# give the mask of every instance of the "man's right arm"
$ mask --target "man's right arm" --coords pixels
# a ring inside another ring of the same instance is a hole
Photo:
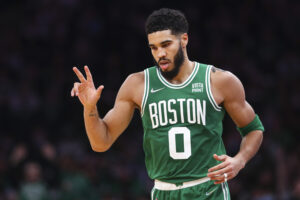
[[[130,75],[124,82],[119,91],[115,101],[114,107],[107,113],[103,119],[100,118],[98,113],[96,104],[99,99],[101,95],[102,89],[99,95],[99,97],[96,101],[89,99],[89,96],[92,96],[93,89],[89,88],[89,90],[85,89],[77,89],[79,98],[84,107],[84,121],[87,135],[90,142],[91,146],[94,151],[101,152],[108,150],[110,147],[120,135],[128,126],[132,118],[134,111],[135,107],[139,107],[142,98],[143,90],[143,73],[135,73],[137,74]],[[91,75],[88,75],[89,71],[85,68],[87,75],[87,81]],[[78,72],[74,70],[77,75],[78,77]],[[87,103],[87,101],[94,102],[92,103]],[[94,89],[95,92],[99,89]],[[81,86],[76,86],[78,88]],[[82,78],[79,79],[82,81]]]

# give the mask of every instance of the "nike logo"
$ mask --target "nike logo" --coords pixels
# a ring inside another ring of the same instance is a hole
[[[206,192],[206,196],[208,196],[212,194],[217,188],[218,190],[218,187],[215,188],[209,192]]]
[[[152,87],[151,92],[151,93],[155,93],[159,91],[165,89],[163,88],[165,87],[154,90]]]

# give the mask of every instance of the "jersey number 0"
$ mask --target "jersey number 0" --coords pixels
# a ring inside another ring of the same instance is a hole
[[[191,137],[190,130],[186,127],[174,127],[170,129],[168,133],[169,145],[169,151],[170,157],[172,157],[174,159],[188,159],[191,155]],[[184,149],[183,152],[177,152],[176,149],[176,135],[178,134],[182,134],[183,136],[183,145]]]

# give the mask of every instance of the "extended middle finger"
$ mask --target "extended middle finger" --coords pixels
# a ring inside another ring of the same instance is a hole
[[[88,67],[89,66],[84,66],[85,71],[87,79],[87,81],[89,81],[93,82],[93,79],[90,71]]]

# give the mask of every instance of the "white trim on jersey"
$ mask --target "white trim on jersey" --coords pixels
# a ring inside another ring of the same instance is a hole
[[[144,92],[142,101],[141,110],[141,116],[143,116],[146,103],[148,98],[149,88],[149,71],[150,70],[146,69],[144,71]]]
[[[207,67],[205,79],[206,85],[206,89],[207,95],[210,101],[210,102],[216,111],[221,111],[222,109],[222,107],[218,106],[213,96],[211,91],[210,78],[210,74],[212,66],[213,65],[210,65]]]
[[[181,89],[185,87],[193,80],[197,73],[199,68],[199,63],[195,62],[195,66],[192,73],[189,76],[183,83],[179,84],[174,84],[170,83],[166,80],[165,79],[161,74],[159,70],[159,69],[156,68],[157,75],[160,81],[166,86],[172,89]]]

